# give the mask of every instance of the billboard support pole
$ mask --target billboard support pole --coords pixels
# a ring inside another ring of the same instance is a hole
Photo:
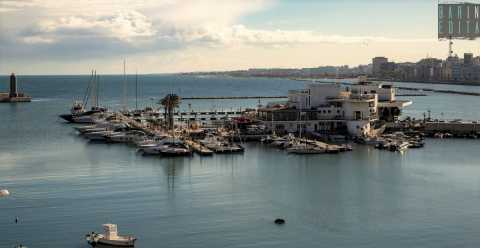
[[[453,46],[452,36],[449,36],[448,41],[449,39],[449,50],[448,57],[452,57],[453,55],[453,50],[452,46]]]

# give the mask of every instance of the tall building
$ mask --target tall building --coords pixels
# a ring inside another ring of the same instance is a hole
[[[396,65],[395,73],[396,79],[402,80],[405,81],[410,80],[414,80],[415,78],[415,68],[416,64],[414,63],[407,62],[405,63],[400,63]]]
[[[415,80],[420,81],[434,81],[441,80],[442,76],[442,60],[433,58],[425,58],[427,59],[423,59],[416,63],[415,70]]]
[[[384,57],[376,57],[372,59],[372,72],[373,76],[377,77],[381,76],[382,67],[383,65],[388,63],[388,58]]]
[[[461,68],[460,59],[456,56],[451,56],[446,59],[442,64],[442,80],[453,81],[457,81],[461,79]]]
[[[471,53],[464,53],[464,65],[472,65],[473,63],[473,54]]]
[[[480,64],[478,64],[476,60],[478,58],[474,58],[472,53],[465,53],[464,55],[462,71],[461,73],[462,75],[462,79],[465,81],[480,81]]]

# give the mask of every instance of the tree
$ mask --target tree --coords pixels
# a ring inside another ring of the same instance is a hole
[[[174,126],[174,109],[178,107],[180,103],[180,98],[178,95],[174,94],[168,94],[158,102],[164,107],[164,117],[166,125],[169,130],[172,130]]]

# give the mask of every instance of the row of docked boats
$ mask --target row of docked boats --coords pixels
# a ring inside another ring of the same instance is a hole
[[[291,134],[284,136],[277,136],[273,134],[262,139],[261,142],[270,146],[275,147],[281,149],[285,149],[288,153],[297,154],[315,154],[332,153],[336,153],[348,151],[352,151],[352,147],[348,144],[337,145],[333,145],[314,140],[307,139],[303,138],[298,138]]]
[[[137,147],[137,151],[144,155],[181,156],[190,156],[194,152],[203,155],[211,155],[214,153],[239,153],[244,151],[243,146],[231,141],[226,137],[215,134],[210,134],[202,139],[194,140],[187,135],[177,136],[175,132],[169,134],[156,131],[152,133],[152,131],[146,132],[145,129],[133,126],[124,120],[118,120],[113,118],[109,120],[101,119],[96,119],[96,124],[79,126],[74,127],[78,134],[92,142],[115,143],[120,143],[129,144]]]
[[[192,155],[192,151],[187,144],[178,138],[164,134],[149,135],[145,131],[134,128],[123,122],[117,123],[108,122],[106,123],[98,123],[94,125],[75,127],[79,134],[90,141],[94,142],[115,143],[121,143],[128,144],[138,147],[137,151],[145,155],[181,156],[188,156]]]
[[[424,147],[425,143],[424,141],[424,137],[420,135],[408,135],[404,133],[400,132],[397,132],[389,134],[384,134],[378,137],[372,138],[365,138],[357,142],[369,145],[373,145],[375,148],[395,152],[402,152],[410,148],[420,148]]]

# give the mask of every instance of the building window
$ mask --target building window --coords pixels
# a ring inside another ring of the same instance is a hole
[[[362,115],[360,111],[356,111],[354,112],[355,118],[355,120],[361,120],[362,116],[361,118]]]

